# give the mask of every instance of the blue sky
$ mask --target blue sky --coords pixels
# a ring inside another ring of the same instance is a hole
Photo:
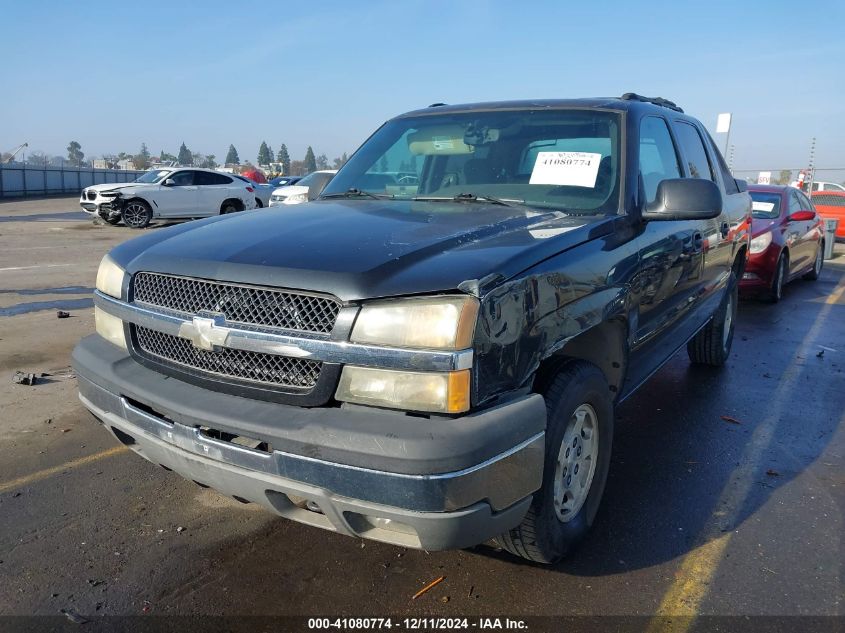
[[[498,99],[619,95],[628,91],[671,98],[713,130],[718,112],[733,112],[734,168],[799,167],[808,161],[810,138],[816,136],[816,165],[845,167],[845,2],[827,2],[595,2],[403,1],[279,3],[269,2],[49,2],[0,0],[0,152],[27,141],[32,149],[63,155],[69,139],[79,140],[87,157],[122,151],[136,153],[143,140],[155,155],[161,148],[174,154],[183,140],[192,150],[223,157],[232,142],[242,158],[254,160],[262,139],[275,149],[284,141],[295,159],[303,157],[307,144],[330,158],[355,149],[377,126],[392,115],[440,101],[452,103]]]

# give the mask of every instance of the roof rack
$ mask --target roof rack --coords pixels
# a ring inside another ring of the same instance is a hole
[[[448,105],[446,103],[438,102],[436,103],[431,104],[427,107],[433,108],[434,107],[439,107]]]
[[[683,109],[678,106],[673,102],[661,97],[647,97],[634,93],[624,93],[621,98],[623,100],[645,102],[660,106],[665,107],[678,112],[683,113]]]

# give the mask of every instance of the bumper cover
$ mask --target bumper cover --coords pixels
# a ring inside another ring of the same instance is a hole
[[[164,376],[135,363],[125,352],[94,335],[83,340],[73,353],[82,402],[116,437],[145,458],[227,494],[259,504],[290,519],[346,534],[426,549],[449,549],[477,544],[520,523],[543,477],[545,407],[541,396],[532,395],[495,408],[455,419],[422,418],[359,408],[304,408],[252,400],[214,392]],[[201,426],[267,442],[272,450],[257,450],[209,436]],[[305,509],[291,501],[289,495],[313,502],[321,512]]]

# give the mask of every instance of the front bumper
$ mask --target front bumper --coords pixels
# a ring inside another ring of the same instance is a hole
[[[460,548],[480,543],[519,524],[543,478],[545,407],[542,397],[534,394],[488,410],[456,418],[422,418],[358,407],[305,409],[214,392],[164,376],[138,364],[122,350],[93,335],[81,341],[73,356],[82,402],[121,441],[146,459],[175,471],[185,477],[242,500],[255,502],[286,518],[345,534],[430,550]],[[265,441],[268,450],[252,449],[222,438],[221,432]]]

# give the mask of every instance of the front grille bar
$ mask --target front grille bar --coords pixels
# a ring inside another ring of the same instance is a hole
[[[419,350],[359,344],[304,335],[296,336],[256,327],[244,328],[226,325],[214,325],[214,337],[216,344],[222,347],[329,363],[348,364],[371,367],[425,371],[454,371],[472,368],[474,352],[470,349],[456,351],[438,350]],[[188,337],[193,324],[193,315],[169,310],[151,308],[119,300],[95,290],[94,296],[95,306],[126,322],[184,339]]]

